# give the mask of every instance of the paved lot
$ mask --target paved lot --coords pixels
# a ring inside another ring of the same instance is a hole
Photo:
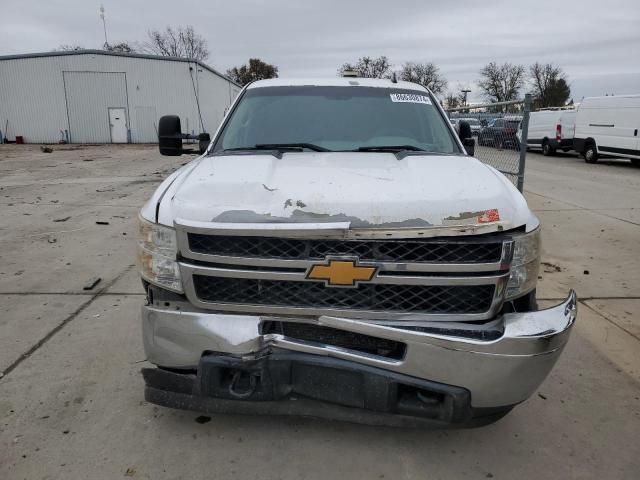
[[[581,299],[578,322],[564,356],[538,393],[497,424],[480,429],[455,431],[396,430],[306,419],[218,416],[200,425],[194,413],[172,411],[144,403],[139,369],[145,365],[138,317],[143,294],[133,266],[136,211],[163,177],[188,158],[160,157],[154,147],[57,147],[52,154],[41,153],[37,147],[0,146],[0,373],[0,479],[168,478],[311,479],[352,478],[421,479],[480,478],[640,478],[640,170],[620,160],[590,166],[572,155],[557,157],[529,156],[526,183],[528,201],[544,223],[544,265],[538,293],[549,305],[575,287]],[[82,290],[91,277],[101,277],[101,282],[91,291]]]

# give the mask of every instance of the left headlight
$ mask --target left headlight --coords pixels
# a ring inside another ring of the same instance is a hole
[[[178,293],[183,293],[179,267],[177,261],[177,243],[175,229],[153,223],[139,217],[138,242],[137,257],[139,270],[142,278],[151,283]]]
[[[527,293],[534,289],[537,283],[540,259],[541,248],[540,227],[531,232],[514,236],[514,252],[511,269],[511,273],[507,287],[506,300],[511,300]]]

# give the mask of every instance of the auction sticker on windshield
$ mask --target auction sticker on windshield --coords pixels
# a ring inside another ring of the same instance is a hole
[[[391,93],[390,96],[392,102],[401,103],[419,103],[424,104],[431,105],[432,103],[429,97],[425,95],[406,93]]]

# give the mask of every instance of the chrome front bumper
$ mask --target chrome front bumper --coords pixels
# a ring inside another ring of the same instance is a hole
[[[538,387],[549,373],[565,346],[576,317],[577,301],[575,292],[571,291],[567,299],[559,305],[542,311],[506,314],[498,319],[503,329],[502,337],[490,341],[474,340],[453,335],[440,335],[378,325],[359,320],[322,316],[313,322],[323,326],[406,343],[406,355],[400,360],[378,357],[331,346],[291,339],[279,334],[260,334],[261,323],[268,320],[293,321],[271,316],[225,314],[206,311],[188,311],[173,305],[165,307],[147,306],[142,307],[144,345],[148,361],[161,367],[177,369],[196,369],[204,353],[215,352],[230,355],[250,361],[272,349],[284,350],[331,357],[431,381],[464,388],[470,392],[473,408],[487,408],[514,405],[527,399]]]

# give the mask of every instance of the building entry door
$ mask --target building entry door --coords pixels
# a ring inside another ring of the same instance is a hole
[[[125,108],[117,107],[108,107],[109,117],[109,121],[111,137],[111,143],[127,143],[127,133],[126,110]]]

